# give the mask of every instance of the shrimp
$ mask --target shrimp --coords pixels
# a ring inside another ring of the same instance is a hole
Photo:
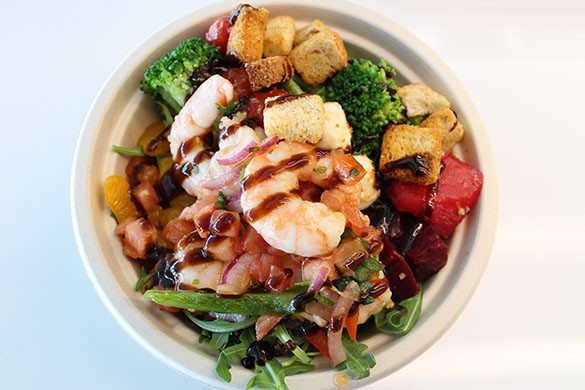
[[[333,171],[328,158],[319,157],[316,148],[307,144],[281,142],[251,159],[245,170],[245,176],[242,182],[241,204],[245,217],[255,230],[273,247],[282,251],[308,257],[328,255],[336,248],[339,243],[346,224],[346,217],[340,212],[334,211],[322,203],[305,201],[296,192],[299,188],[299,181],[311,181],[318,185],[325,183],[327,175],[331,176]]]

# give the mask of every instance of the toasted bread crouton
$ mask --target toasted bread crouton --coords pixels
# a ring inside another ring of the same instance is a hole
[[[265,8],[257,8],[247,5],[242,5],[236,10],[237,14],[236,19],[231,28],[227,45],[227,54],[235,58],[241,62],[245,63],[261,59],[263,52],[263,42],[269,14]]]
[[[434,128],[440,129],[442,136],[442,150],[446,152],[452,149],[454,145],[458,143],[462,138],[464,134],[464,129],[462,125],[458,120],[454,112],[449,108],[442,108],[433,113],[421,123],[421,127]]]
[[[289,56],[295,69],[301,76],[304,82],[314,86],[321,84],[338,71],[347,66],[347,54],[346,49],[342,40],[338,33],[330,30],[326,30],[318,33],[294,47]]]
[[[269,18],[264,36],[264,43],[263,52],[265,57],[280,56],[287,56],[292,49],[296,31],[295,30],[295,19],[289,16],[277,16],[270,19]]]
[[[442,108],[450,108],[450,103],[446,98],[429,87],[420,83],[413,83],[398,88],[398,93],[401,97],[402,103],[405,107],[409,117],[414,117],[428,115]]]
[[[344,112],[340,104],[336,102],[324,102],[324,128],[322,137],[316,145],[317,147],[330,150],[336,149],[347,150],[351,150],[351,141],[352,129],[347,120]]]
[[[299,95],[285,95],[267,99],[265,104],[264,115],[264,129],[267,136],[277,135],[281,139],[289,141],[306,142],[314,144],[320,140],[323,134],[324,120],[324,105],[322,99],[316,95],[303,94]]]
[[[322,21],[318,20],[314,20],[314,21],[305,26],[297,31],[294,38],[294,42],[293,46],[297,46],[311,37],[316,34],[323,31],[329,30],[327,26],[324,25]]]
[[[380,161],[380,170],[386,177],[406,181],[428,185],[434,183],[438,179],[442,154],[441,146],[442,144],[441,133],[438,129],[407,125],[394,125],[388,127],[383,138]]]
[[[247,63],[245,65],[245,69],[249,79],[250,86],[253,91],[257,91],[288,80],[294,75],[294,69],[287,56],[274,56]]]

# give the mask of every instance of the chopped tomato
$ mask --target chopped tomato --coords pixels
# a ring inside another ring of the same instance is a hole
[[[233,100],[238,100],[243,97],[250,95],[252,91],[249,80],[248,75],[243,67],[238,67],[236,68],[229,68],[222,74],[222,78],[223,77],[232,83],[234,92]]]
[[[347,330],[349,336],[352,341],[357,342],[357,333],[359,314],[359,306],[356,311],[350,316],[347,317],[345,322],[345,326]]]
[[[477,202],[480,194],[483,182],[483,175],[479,170],[461,161],[452,155],[445,155],[442,160],[444,168],[439,178],[434,201],[434,207],[430,219],[431,224],[443,238],[449,237],[458,225]],[[433,185],[427,186],[394,180],[385,191],[392,203],[399,211],[408,212],[419,218],[425,216],[425,211],[429,206],[429,199],[433,191]]]
[[[130,159],[125,168],[125,172],[127,176],[131,186],[135,186],[140,183],[147,182],[154,186],[158,182],[159,178],[159,172],[157,166],[148,164],[145,158],[141,157],[134,157]]]
[[[146,212],[150,211],[155,206],[159,203],[158,195],[155,189],[150,183],[146,182],[142,182],[136,186],[131,190],[132,195],[140,204]]]
[[[351,184],[359,182],[365,175],[365,170],[359,162],[350,154],[331,154],[334,159],[334,169],[336,174],[343,182],[347,184]]]
[[[326,333],[321,329],[313,329],[315,330],[308,331],[305,335],[307,339],[321,354],[325,356],[329,359],[330,357],[328,349],[328,342]]]
[[[226,55],[228,41],[231,28],[230,20],[229,16],[222,16],[213,22],[206,33],[205,36],[207,42],[216,46],[222,55]]]
[[[195,224],[190,220],[176,218],[168,222],[165,226],[162,232],[163,237],[168,241],[174,245],[176,245],[180,240],[182,238],[189,233],[195,230]]]

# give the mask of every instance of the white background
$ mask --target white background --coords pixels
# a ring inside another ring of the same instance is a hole
[[[390,17],[422,39],[453,69],[475,102],[489,132],[497,162],[501,206],[497,238],[490,263],[473,299],[452,328],[428,351],[405,368],[368,389],[400,389],[585,388],[585,319],[582,287],[585,275],[585,182],[583,153],[585,141],[585,2],[581,1],[430,1],[363,1],[365,6]],[[5,174],[1,184],[0,263],[0,389],[25,388],[150,389],[203,388],[199,384],[157,361],[122,331],[101,302],[86,276],[74,242],[69,207],[69,183],[73,152],[82,121],[101,85],[127,53],[159,28],[208,1],[29,1],[0,2],[0,97],[1,165]]]

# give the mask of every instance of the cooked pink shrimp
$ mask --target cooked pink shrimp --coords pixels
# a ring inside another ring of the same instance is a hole
[[[226,79],[218,75],[213,75],[203,83],[187,101],[176,117],[172,125],[170,134],[168,138],[172,155],[176,161],[180,156],[176,155],[181,145],[195,137],[202,137],[209,133],[215,121],[221,114],[216,105],[218,103],[224,106],[233,98],[233,85]]]
[[[331,175],[332,171],[328,158],[318,158],[316,147],[306,144],[282,142],[253,158],[246,167],[242,187],[241,203],[246,219],[268,244],[282,251],[308,257],[314,257],[330,254],[338,245],[346,224],[346,219],[343,214],[332,210],[322,203],[305,201],[296,192],[299,187],[299,181],[311,181],[318,185],[324,182],[327,175]],[[323,160],[323,166],[319,161]]]

